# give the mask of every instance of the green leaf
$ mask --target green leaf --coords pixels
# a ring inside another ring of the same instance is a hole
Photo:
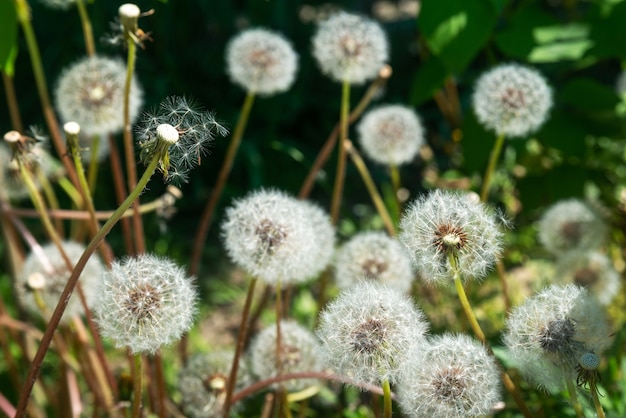
[[[538,27],[533,30],[533,36],[537,43],[542,44],[546,44],[561,41],[575,40],[582,38],[587,38],[590,32],[589,26],[584,24],[570,24],[568,25],[559,25]]]
[[[588,40],[579,40],[581,41],[562,42],[558,42],[533,48],[529,54],[528,59],[531,62],[539,63],[556,62],[567,60],[577,60],[583,57],[588,50],[593,46],[593,42]]]
[[[13,1],[3,0],[5,1],[0,1],[0,69],[11,77],[14,73],[14,64],[17,54],[17,33],[18,25],[16,9]]]
[[[617,104],[619,103],[619,99],[613,89],[592,79],[580,77],[568,82],[559,90],[559,100],[562,102],[582,110],[591,112],[606,111],[612,112]]]
[[[537,41],[535,37],[535,29],[544,27],[549,28],[558,24],[555,18],[541,10],[536,6],[523,9],[513,15],[504,29],[495,36],[495,42],[498,48],[506,55],[513,58],[525,60],[537,45]],[[538,35],[545,37],[544,33],[540,30]]]
[[[415,106],[416,106],[432,97],[433,93],[442,87],[445,80],[449,73],[445,67],[444,63],[436,57],[432,57],[422,65],[416,73],[412,83],[410,95],[410,103]]]
[[[432,1],[424,2],[418,20],[418,24],[426,41],[434,55],[438,57],[444,64],[448,71],[456,73],[461,73],[487,42],[496,23],[498,15],[497,4],[492,0],[447,0],[445,1]]]
[[[560,150],[564,155],[569,156],[584,157],[586,152],[585,139],[587,135],[587,131],[584,125],[578,121],[578,119],[564,110],[558,110],[553,112],[537,136],[543,145]]]

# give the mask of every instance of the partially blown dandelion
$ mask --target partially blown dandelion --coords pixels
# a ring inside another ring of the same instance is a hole
[[[351,378],[358,382],[380,384],[385,381],[395,382],[411,346],[424,341],[424,336],[428,329],[424,316],[405,295],[398,291],[376,283],[362,282],[341,293],[337,299],[330,303],[320,316],[318,335],[322,342],[324,356],[327,366],[337,373]]]
[[[557,264],[556,281],[562,284],[571,283],[587,288],[592,295],[596,297],[601,304],[605,305],[609,305],[613,299],[618,295],[622,285],[620,275],[615,269],[610,259],[605,255],[596,251],[583,252],[571,252],[559,258]]]
[[[365,17],[345,12],[339,12],[320,24],[313,40],[313,54],[319,65],[322,72],[336,81],[342,82],[346,81],[351,84],[361,84],[368,80],[376,77],[379,71],[387,61],[389,55],[387,37],[379,24]]]
[[[439,418],[456,417],[460,418],[493,415],[494,407],[500,400],[500,372],[493,357],[489,355],[483,345],[467,336],[446,334],[441,336],[432,337],[426,344],[413,351],[404,365],[398,388],[399,404],[406,417],[424,417]]]
[[[297,55],[288,41],[280,35],[271,31],[263,29],[249,29],[238,35],[228,44],[226,53],[227,71],[233,82],[241,86],[250,93],[269,95],[285,91],[293,84],[298,65]]]
[[[515,64],[505,64],[497,67],[485,73],[478,79],[472,99],[473,107],[478,119],[486,128],[506,137],[523,137],[536,131],[546,120],[552,105],[552,92],[543,76],[536,70]]]
[[[183,269],[167,259],[146,254],[133,258],[127,258],[119,262],[114,262],[110,270],[106,272],[102,280],[99,300],[95,307],[96,318],[102,335],[115,341],[116,347],[128,347],[133,353],[154,352],[162,346],[177,340],[191,327],[195,315],[196,293],[191,278],[187,277]]]
[[[416,113],[410,108],[400,105],[382,106],[367,113],[357,127],[359,135],[359,141],[367,156],[374,161],[387,165],[395,165],[406,164],[414,159],[424,141],[424,130]]]
[[[418,198],[405,213],[400,225],[402,231],[398,238],[407,246],[416,267],[420,272],[422,279],[428,282],[439,283],[453,280],[456,268],[462,279],[473,278],[482,278],[495,263],[501,251],[503,236],[495,216],[484,204],[472,199],[471,195],[450,191],[436,190]],[[454,265],[449,261],[452,256]]]
[[[588,295],[586,289],[575,285],[554,285],[545,289],[514,310],[507,321],[507,330],[504,337],[505,343],[508,347],[517,366],[529,379],[551,391],[556,391],[562,388],[564,379],[573,380],[576,376],[576,370],[581,356],[589,351],[599,355],[611,344],[611,332],[605,313],[600,305]]]

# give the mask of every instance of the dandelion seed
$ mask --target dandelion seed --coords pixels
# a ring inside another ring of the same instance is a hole
[[[552,106],[552,92],[543,76],[536,70],[515,64],[508,64],[498,66],[485,73],[478,79],[472,99],[473,107],[479,121],[488,129],[507,137],[523,137],[538,130],[545,121]]]
[[[252,371],[259,379],[267,379],[282,374],[315,371],[322,371],[322,362],[319,350],[319,343],[311,332],[292,321],[281,321],[280,326],[281,337],[280,360],[280,370],[277,369],[276,354],[276,326],[267,327],[256,336],[249,350],[249,354]],[[277,388],[282,385],[288,391],[292,392],[302,390],[316,383],[313,379],[295,379],[275,384],[271,387]]]
[[[411,259],[404,246],[399,242],[383,233],[377,232],[364,232],[356,235],[339,250],[335,264],[335,275],[338,287],[345,289],[363,280],[373,280],[404,292],[409,292],[414,275],[411,264]]]
[[[604,221],[590,205],[578,199],[569,199],[560,201],[549,207],[538,222],[538,238],[542,245],[550,252],[558,256],[569,251],[584,251],[597,249],[603,245],[607,236],[607,227]]]
[[[249,29],[238,35],[228,44],[226,52],[227,71],[232,81],[241,86],[248,92],[263,95],[271,95],[288,90],[293,83],[298,66],[297,55],[288,41],[280,35],[271,31],[263,29]]]
[[[494,359],[480,343],[465,335],[446,335],[433,337],[426,344],[413,349],[402,369],[401,379],[398,385],[399,406],[407,417],[428,417],[437,418],[460,417],[458,418],[484,416],[493,414],[496,403],[500,401],[500,372]]]
[[[576,374],[576,367],[581,356],[588,352],[601,353],[611,345],[611,332],[605,313],[596,300],[588,295],[586,289],[575,285],[554,285],[545,289],[514,310],[507,321],[507,329],[504,340],[511,353],[513,359],[520,371],[532,381],[552,391],[559,391],[562,387],[563,379],[573,379]]]
[[[15,288],[18,302],[33,315],[47,320],[57,305],[66,283],[72,272],[67,266],[56,244],[51,243],[42,247],[42,253],[31,252],[26,259],[21,271],[16,277]],[[99,280],[104,271],[104,267],[97,256],[92,256],[88,261],[80,277],[80,281],[88,308],[93,306],[96,300]],[[62,317],[62,322],[67,323],[72,318],[84,312],[78,295],[73,294]],[[85,249],[84,245],[70,241],[62,242],[63,249],[72,264],[77,263]],[[39,305],[35,292],[39,294],[44,306]]]
[[[317,332],[322,344],[325,363],[335,372],[348,377],[358,382],[377,384],[387,380],[391,383],[395,382],[411,346],[424,340],[424,336],[428,329],[424,316],[403,293],[377,283],[361,282],[341,293],[337,299],[330,303],[320,316],[320,324]]]
[[[99,299],[94,309],[101,334],[115,341],[116,347],[127,347],[134,353],[148,352],[153,353],[162,346],[177,340],[191,327],[196,309],[196,292],[191,279],[185,275],[184,270],[171,261],[148,254],[144,254],[134,258],[127,258],[119,262],[114,262],[110,270],[105,273],[102,282]]]
[[[334,251],[334,231],[329,218],[321,209],[310,203],[300,201],[281,192],[273,190],[261,190],[250,194],[237,202],[227,210],[226,219],[222,226],[224,244],[232,260],[250,274],[270,284],[300,282],[315,277],[327,266]]]
[[[120,132],[124,126],[123,110],[124,102],[124,90],[126,79],[126,66],[121,60],[98,56],[84,58],[75,63],[65,70],[59,79],[55,90],[56,106],[63,122],[74,121],[79,124],[84,134],[105,136],[111,133]],[[129,102],[129,112],[131,123],[136,119],[143,101],[143,92],[137,80],[133,79],[131,83]]]
[[[178,386],[182,396],[182,406],[187,415],[193,418],[217,418],[222,416],[230,370],[233,360],[233,352],[228,350],[218,350],[213,352],[193,355],[187,364],[179,373]],[[250,384],[252,379],[246,362],[240,359],[235,389],[239,390]]]
[[[346,81],[352,84],[362,84],[367,80],[375,78],[388,59],[388,43],[385,33],[379,24],[365,17],[344,12],[339,12],[321,23],[312,41],[313,45],[313,55],[317,61],[323,73],[336,81],[342,82]]]
[[[424,130],[418,117],[412,109],[399,105],[386,105],[370,111],[364,115],[357,128],[359,135],[359,141],[367,156],[374,161],[386,165],[397,165],[406,164],[414,159],[424,141]]]
[[[494,216],[484,204],[471,199],[470,195],[450,191],[436,190],[417,198],[401,219],[399,240],[405,244],[413,258],[413,264],[419,271],[423,280],[433,283],[452,282],[454,278],[454,269],[450,263],[449,257],[453,257],[462,279],[483,278],[495,263],[501,252],[503,235]]]

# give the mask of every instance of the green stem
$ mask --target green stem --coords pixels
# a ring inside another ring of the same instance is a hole
[[[70,134],[66,133],[66,138],[69,152],[74,162],[76,169],[79,182],[82,189],[82,195],[85,196],[85,202],[87,210],[90,215],[92,233],[95,234],[98,227],[98,222],[96,218],[94,205],[91,197],[91,193],[89,184],[85,174],[79,149],[78,135]]]
[[[382,386],[383,390],[384,407],[383,414],[384,418],[392,418],[392,399],[391,394],[390,383],[388,379],[384,379]]]
[[[331,219],[335,225],[337,224],[339,217],[344,184],[345,180],[346,164],[346,152],[345,143],[348,137],[349,114],[350,100],[350,83],[345,80],[342,84],[342,94],[340,114],[340,133],[338,147],[338,152],[337,169],[331,203]]]
[[[23,386],[20,392],[20,396],[17,408],[17,416],[24,416],[33,387],[40,373],[43,360],[50,346],[52,338],[64,312],[70,297],[88,260],[113,227],[119,220],[124,213],[139,196],[147,184],[157,167],[161,156],[157,154],[153,157],[140,180],[128,196],[93,238],[76,264],[59,299],[59,301],[50,319],[37,351],[33,359]]]
[[[214,187],[208,200],[198,225],[189,269],[190,275],[196,276],[197,274],[204,244],[209,230],[214,212],[221,196],[222,192],[231,172],[237,152],[242,140],[255,97],[254,93],[248,93],[243,104],[241,112],[234,131]]]
[[[100,135],[94,135],[91,142],[90,149],[90,158],[88,172],[88,181],[89,189],[92,195],[95,193],[96,184],[99,165],[98,160],[98,155],[99,149],[101,145],[101,139]]]
[[[401,187],[401,181],[400,172],[396,164],[390,164],[390,175],[392,184],[393,194],[396,205],[396,219],[399,219],[401,214],[401,203],[399,197],[399,191]]]
[[[480,197],[482,202],[486,202],[488,195],[493,174],[495,170],[501,151],[505,138],[504,134],[499,134],[497,138],[491,153],[489,161],[488,166],[484,175],[483,180]]]
[[[79,14],[84,37],[86,50],[88,56],[95,56],[95,43],[94,43],[92,27],[85,4],[83,0],[76,0],[76,5],[78,9]]]
[[[595,407],[598,418],[605,418],[605,414],[602,406],[599,400],[598,391],[598,389],[595,380],[591,379],[590,383],[589,381],[591,396],[592,394],[592,399]]]
[[[584,414],[583,409],[578,397],[575,384],[571,378],[565,378],[566,385],[569,393],[570,401],[575,411],[577,418],[584,418]]]
[[[360,174],[374,204],[388,232],[391,236],[395,236],[396,233],[394,225],[390,215],[379,192],[378,191],[369,171],[365,163],[360,155],[352,145],[351,141],[347,140],[345,143],[345,147],[352,160]]]
[[[223,416],[225,418],[229,418],[233,394],[236,383],[238,369],[240,358],[244,348],[244,343],[246,339],[246,335],[248,330],[248,318],[256,284],[257,278],[253,277],[250,281],[242,314],[241,322],[240,324],[236,349],[229,377],[227,383],[227,388],[224,405]]]
[[[141,418],[142,394],[142,376],[143,372],[142,367],[142,357],[140,353],[136,353],[138,354],[134,354],[133,373],[133,395],[132,418]]]

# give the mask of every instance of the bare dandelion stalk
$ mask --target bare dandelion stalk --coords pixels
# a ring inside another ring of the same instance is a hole
[[[392,404],[391,391],[389,379],[385,379],[382,383],[383,393],[384,405],[383,414],[384,418],[392,418]]]
[[[133,357],[133,395],[132,418],[137,418],[141,417],[142,397],[142,386],[143,388],[142,377],[143,373],[142,366],[142,353],[136,353]]]
[[[85,42],[85,46],[88,57],[95,55],[95,46],[93,36],[93,32],[91,23],[84,0],[76,0],[76,4],[79,14]]]
[[[504,142],[505,138],[505,134],[499,134],[496,139],[496,141],[491,151],[488,165],[484,175],[482,185],[480,197],[481,201],[486,202],[488,197],[490,187],[493,174],[495,171],[497,164]]]
[[[338,149],[337,166],[330,210],[331,219],[335,225],[339,218],[344,184],[345,180],[346,162],[346,142],[348,135],[348,122],[350,103],[350,84],[346,79],[342,84],[342,90],[340,116],[340,128]]]
[[[582,406],[578,397],[575,382],[570,378],[566,377],[565,382],[568,390],[569,398],[571,404],[576,414],[577,418],[583,418],[585,417]]]

